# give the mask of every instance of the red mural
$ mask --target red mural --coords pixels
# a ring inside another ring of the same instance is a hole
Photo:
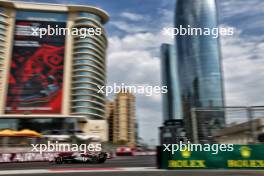
[[[39,40],[38,38],[34,37],[17,36],[17,41],[26,41],[29,45],[21,46],[14,46],[14,49],[9,79],[7,102],[6,109],[6,113],[18,114],[21,113],[61,113],[62,91],[63,74],[64,56],[64,38],[53,38]],[[38,46],[28,46],[33,42],[38,41]]]

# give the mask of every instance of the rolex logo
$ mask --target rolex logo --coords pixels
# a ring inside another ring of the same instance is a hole
[[[183,150],[185,151],[181,151],[181,154],[183,158],[189,158],[191,156],[191,152],[187,150]]]
[[[240,148],[240,153],[243,158],[249,158],[251,155],[251,149],[249,148],[250,147],[244,146]]]

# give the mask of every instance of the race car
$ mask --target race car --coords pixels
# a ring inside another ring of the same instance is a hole
[[[119,156],[134,156],[135,150],[131,148],[127,147],[118,147],[116,150],[116,155]]]
[[[52,162],[54,161],[56,164],[71,163],[104,163],[106,161],[107,157],[107,153],[103,152],[95,153],[88,153],[84,154],[68,152],[63,152],[65,153],[60,153],[56,156]]]

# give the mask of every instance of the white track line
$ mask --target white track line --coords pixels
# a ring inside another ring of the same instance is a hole
[[[151,172],[156,171],[164,171],[166,170],[157,169],[153,167],[129,167],[125,168],[121,167],[121,168],[82,168],[67,168],[41,169],[20,170],[6,170],[0,171],[0,175],[13,175],[20,174],[18,175],[29,174],[46,174],[65,173],[88,173],[107,172],[126,172],[151,171]]]

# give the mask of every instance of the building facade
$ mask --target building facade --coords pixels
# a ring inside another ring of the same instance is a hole
[[[105,68],[105,55],[107,44],[107,37],[103,26],[108,20],[108,14],[99,8],[88,6],[71,5],[67,6],[63,5],[49,4],[0,1],[0,97],[2,101],[0,103],[0,119],[13,118],[15,124],[17,119],[24,118],[33,119],[43,118],[50,119],[54,117],[59,117],[75,119],[77,124],[77,128],[81,128],[85,133],[93,135],[99,135],[102,140],[107,140],[107,124],[105,118],[105,95],[102,93],[98,93],[99,87],[104,86],[106,81]],[[83,34],[93,30],[99,30],[100,34],[96,35],[89,32],[84,38]],[[6,126],[2,126],[2,128],[10,128],[9,122],[5,121]],[[58,32],[62,29],[67,30],[66,33]],[[74,34],[72,29],[76,29]]]
[[[114,101],[112,101],[108,100],[106,104],[106,116],[108,124],[108,140],[111,142],[113,142],[114,128],[113,129],[114,117]]]
[[[135,106],[135,96],[130,93],[118,93],[113,101],[114,102],[108,102],[108,112],[109,136],[109,141],[114,143],[117,144],[127,144],[131,146],[135,146],[136,142],[136,132],[137,134],[136,127]]]
[[[208,35],[178,35],[176,39],[177,59],[180,88],[180,93],[182,105],[183,115],[186,127],[187,136],[192,139],[192,130],[193,128],[191,118],[192,108],[199,107],[224,107],[223,85],[221,63],[221,57],[219,43],[219,39]],[[182,27],[187,29],[188,27],[197,28],[211,28],[209,29],[217,28],[217,13],[215,0],[205,0],[201,1],[185,0],[177,0],[175,16],[175,27],[178,28]],[[206,126],[199,126],[200,122],[202,121],[203,115],[202,113],[196,115],[198,127],[198,135],[200,139],[205,139],[209,133],[206,129]],[[210,118],[214,119],[217,123],[219,127],[225,124],[224,112],[218,111],[220,112],[210,114]]]
[[[241,123],[235,124],[231,124],[228,126],[218,131],[214,136],[215,139],[218,143],[223,144],[238,144],[242,145],[253,144],[264,142],[263,138],[264,134],[264,119],[262,118],[258,118],[260,119],[256,119]],[[254,139],[254,135],[258,136],[256,137],[258,138]],[[255,131],[252,130],[253,126],[255,129]]]

